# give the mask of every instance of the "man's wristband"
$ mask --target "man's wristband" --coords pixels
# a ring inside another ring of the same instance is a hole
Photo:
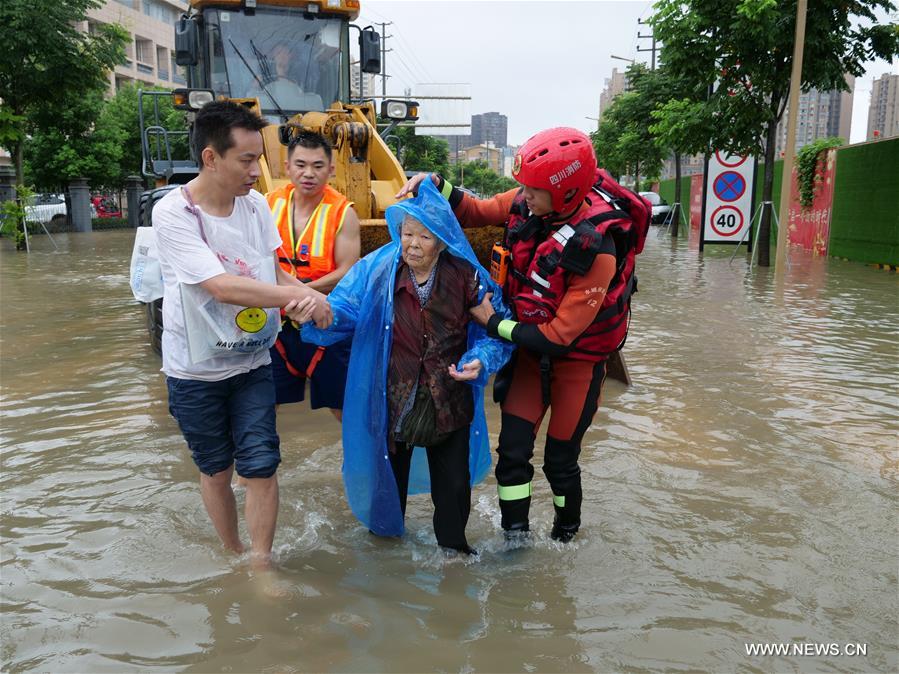
[[[463,196],[462,191],[453,186],[449,181],[439,174],[435,173],[432,175],[436,176],[438,181],[436,186],[438,190],[450,204],[451,208],[455,209],[461,201]]]
[[[486,330],[490,336],[504,339],[508,341],[513,341],[512,334],[513,330],[518,324],[517,322],[509,319],[504,319],[498,314],[493,314],[488,321]]]

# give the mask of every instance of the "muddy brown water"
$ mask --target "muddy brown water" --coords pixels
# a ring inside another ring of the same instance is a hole
[[[142,314],[129,295],[127,274],[132,232],[56,235],[60,253],[38,236],[32,254],[16,253],[0,240],[0,411],[2,415],[2,649],[3,672],[549,672],[770,671],[896,672],[897,661],[897,482],[899,278],[857,263],[794,254],[783,292],[778,292],[769,269],[749,272],[743,254],[729,265],[730,249],[708,249],[702,257],[690,244],[651,237],[639,263],[640,284],[626,355],[634,386],[609,382],[583,450],[584,528],[574,544],[563,547],[547,538],[552,516],[550,491],[538,469],[529,546],[510,551],[501,540],[494,478],[476,487],[468,538],[482,553],[471,563],[445,559],[435,548],[427,496],[411,498],[405,540],[381,540],[370,535],[347,511],[340,478],[341,445],[338,425],[328,413],[290,405],[278,414],[283,447],[280,518],[275,543],[281,599],[269,598],[243,562],[222,554],[199,499],[196,473],[167,407],[159,361],[147,347]],[[812,654],[748,655],[747,644],[798,644]],[[494,445],[499,415],[491,403],[487,412]],[[864,646],[865,655],[845,654],[846,644]],[[841,652],[815,655],[813,649],[832,644]]]

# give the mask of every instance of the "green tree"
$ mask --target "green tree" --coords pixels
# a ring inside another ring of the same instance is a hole
[[[68,107],[60,111],[52,126],[38,124],[24,148],[24,174],[28,182],[45,191],[64,191],[69,182],[78,177],[87,177],[91,186],[118,187],[118,170],[125,143],[125,136],[117,125],[102,113],[105,106],[102,93],[94,90],[74,99]]]
[[[705,125],[707,146],[742,153],[765,154],[763,200],[770,201],[773,189],[776,129],[788,100],[795,28],[796,1],[782,2],[775,0],[739,0],[730,3],[717,0],[657,0],[652,22],[655,37],[662,42],[662,62],[689,90],[709,90],[706,101],[681,99],[680,107],[667,110],[678,119],[658,119],[663,124]],[[864,62],[876,57],[889,60],[899,52],[899,32],[894,24],[878,24],[875,11],[894,12],[897,7],[889,0],[816,0],[808,4],[801,88],[825,90],[846,89],[844,74],[862,75]],[[759,230],[759,265],[769,266],[770,211],[766,209]]]
[[[120,88],[113,97],[105,100],[99,92],[92,92],[74,101],[72,105],[61,113],[52,127],[38,125],[25,146],[25,179],[46,191],[62,191],[71,179],[81,176],[87,177],[92,187],[102,187],[119,190],[128,176],[141,173],[142,154],[138,110],[138,90],[133,84]],[[174,109],[169,95],[158,99],[161,126],[174,131],[187,131],[185,112]],[[185,136],[174,137],[171,144],[174,159],[185,159],[190,157]]]
[[[448,174],[449,170],[448,156],[449,150],[447,141],[443,139],[424,135],[416,135],[414,126],[399,126],[389,135],[387,141],[405,171],[421,171]]]
[[[100,117],[102,125],[117,127],[124,139],[121,158],[114,172],[115,180],[109,186],[121,186],[129,175],[140,175],[142,167],[142,152],[138,108],[138,87],[130,84],[119,89],[114,96],[106,101]],[[174,109],[171,96],[161,96],[155,99],[158,106],[160,125],[168,131],[177,132],[187,132],[189,127],[185,111]],[[168,137],[173,159],[190,159],[190,152],[186,135],[177,135]],[[152,116],[152,101],[145,100],[145,126],[156,123]],[[161,87],[143,87],[144,90],[159,91],[168,91]],[[151,154],[155,148],[151,138],[150,145]]]
[[[107,87],[107,72],[123,59],[127,33],[117,24],[100,25],[94,33],[81,33],[75,27],[76,23],[86,21],[86,10],[101,6],[100,0],[3,0],[0,4],[0,110],[4,111],[0,119],[0,137],[14,158],[17,182],[22,182],[23,144],[28,133],[33,132],[39,123],[43,129],[53,127],[59,115],[75,101]]]
[[[590,134],[592,140],[599,165],[611,173],[617,181],[627,171],[627,164],[619,148],[619,139],[624,130],[617,119],[612,115],[604,115],[598,125],[598,129]]]
[[[652,133],[647,122],[651,113],[663,100],[667,92],[659,72],[648,70],[644,64],[633,64],[627,70],[628,90],[615,98],[609,107],[603,111],[598,130],[591,135],[599,164],[617,176],[627,173],[634,176],[635,185],[639,186],[641,175],[657,176],[661,169],[664,150]]]
[[[515,180],[499,175],[482,159],[470,162],[459,163],[453,166],[450,180],[454,184],[472,190],[482,197],[491,197],[499,193],[504,192],[520,186]]]
[[[648,127],[659,145],[672,153],[674,159],[676,204],[673,210],[671,224],[671,237],[677,239],[681,217],[679,201],[682,190],[681,159],[683,155],[699,154],[707,152],[709,144],[709,127],[711,120],[706,113],[704,102],[706,96],[705,89],[691,89],[690,84],[672,74],[671,70],[662,65],[660,71],[665,92],[664,96],[660,97],[660,102],[650,114],[654,122]]]

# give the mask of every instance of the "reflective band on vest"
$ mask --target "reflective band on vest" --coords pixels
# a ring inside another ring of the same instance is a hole
[[[319,279],[337,268],[334,253],[335,239],[343,224],[347,210],[352,204],[345,197],[329,186],[326,186],[321,201],[310,216],[298,238],[293,220],[293,198],[294,186],[289,183],[283,187],[267,194],[266,198],[270,207],[283,244],[278,253],[281,265],[284,270],[306,281]]]
[[[506,501],[519,500],[525,498],[530,497],[531,493],[531,482],[523,484],[510,486],[498,485],[498,489],[499,499]]]
[[[571,236],[575,233],[574,229],[568,224],[566,224],[557,231],[552,234],[553,238],[557,241],[564,247],[568,241]]]
[[[565,508],[565,500],[566,500],[564,495],[561,496],[553,494],[553,501],[554,505],[560,508]]]

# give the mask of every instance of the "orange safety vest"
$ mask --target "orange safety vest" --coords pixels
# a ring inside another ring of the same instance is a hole
[[[266,199],[271,209],[282,240],[282,247],[278,250],[280,264],[285,271],[305,282],[316,280],[335,270],[337,266],[334,257],[334,248],[336,237],[343,225],[347,210],[353,204],[340,193],[326,184],[322,199],[309,218],[298,238],[295,234],[292,200],[294,185],[289,183],[283,187],[267,194]]]

